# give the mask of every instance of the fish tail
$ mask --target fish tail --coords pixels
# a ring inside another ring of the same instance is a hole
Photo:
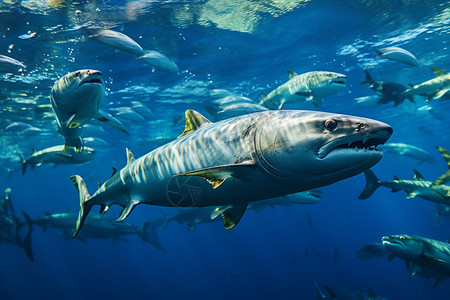
[[[79,232],[82,226],[92,207],[92,204],[87,203],[87,201],[92,198],[89,194],[87,187],[85,183],[81,177],[77,175],[74,175],[70,177],[72,181],[77,189],[79,193],[80,201],[80,209],[78,218],[74,232],[72,238],[75,238],[76,236]]]
[[[380,185],[379,180],[374,173],[374,172],[369,169],[364,172],[366,179],[366,185],[364,189],[360,195],[359,195],[358,199],[366,199],[370,197],[376,190]]]
[[[371,84],[375,82],[367,70],[364,70],[365,74],[366,74],[366,78],[365,80],[360,83],[362,84]]]
[[[26,221],[27,229],[26,235],[23,241],[22,242],[22,246],[31,262],[34,262],[34,259],[31,246],[31,237],[32,225],[32,221],[30,217],[24,212],[22,210],[22,214],[24,215]]]
[[[20,153],[18,153],[19,156],[21,160],[22,171],[22,175],[24,175],[26,171],[27,165],[27,164],[26,160],[25,160],[23,155]]]
[[[146,242],[153,246],[157,249],[163,252],[165,252],[165,250],[160,243],[156,232],[156,229],[159,224],[153,222],[147,221],[142,225],[142,229],[140,237],[143,242]]]

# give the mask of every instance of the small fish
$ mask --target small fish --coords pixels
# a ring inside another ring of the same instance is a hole
[[[426,162],[434,163],[435,159],[430,153],[423,149],[419,147],[404,143],[388,143],[383,146],[383,152],[388,153],[399,155],[406,156],[411,158],[417,160],[419,164]]]
[[[13,73],[22,72],[23,70],[26,66],[17,60],[10,57],[4,55],[0,55],[0,73]]]
[[[394,108],[404,102],[405,99],[407,99],[414,103],[413,96],[411,95],[403,95],[402,93],[407,90],[407,87],[401,84],[393,82],[375,81],[371,76],[367,70],[364,70],[366,75],[366,79],[360,83],[366,85],[376,93],[380,97],[377,104],[385,104],[390,102],[394,102]]]
[[[36,36],[36,32],[34,32],[28,31],[27,34],[23,34],[18,37],[18,38],[26,40],[24,39],[30,39]]]
[[[347,77],[342,74],[332,72],[316,71],[309,72],[298,75],[298,74],[288,69],[289,76],[289,80],[271,92],[265,97],[261,101],[259,104],[270,109],[281,109],[284,104],[289,103],[293,103],[307,101],[312,101],[316,108],[320,108],[323,98],[339,92],[344,89]]]
[[[31,166],[32,170],[35,166],[39,166],[43,164],[79,164],[90,161],[95,158],[95,150],[88,147],[84,147],[82,151],[78,151],[73,147],[69,147],[65,150],[65,145],[60,145],[58,146],[51,147],[38,151],[34,151],[32,155],[26,160],[22,158],[22,174],[26,174],[25,173],[27,166]]]
[[[370,169],[364,172],[366,179],[366,185],[363,191],[357,199],[367,199],[375,192],[378,187],[382,186],[387,187],[392,189],[392,192],[396,192],[402,190],[408,194],[407,199],[415,198],[416,196],[429,201],[450,205],[450,186],[442,185],[432,186],[432,181],[426,181],[422,175],[416,170],[414,170],[415,175],[414,180],[402,180],[395,177],[390,181],[380,181]]]
[[[380,56],[380,57],[404,63],[411,66],[415,67],[419,66],[419,62],[415,56],[413,54],[406,50],[398,47],[385,47],[387,48],[383,48],[375,49],[375,50]]]
[[[428,101],[433,99],[442,101],[450,99],[450,73],[447,72],[439,68],[433,67],[429,68],[435,73],[436,77],[417,85],[412,86],[411,88],[403,92],[402,95],[406,96],[411,95],[419,95],[425,97],[427,102]]]
[[[144,53],[146,53],[138,58],[156,69],[163,71],[174,73],[178,73],[179,69],[175,62],[168,58],[162,54],[156,51],[150,50],[145,50]]]
[[[116,49],[127,52],[133,54],[137,56],[141,56],[145,54],[143,48],[136,42],[128,36],[122,33],[111,30],[98,30],[98,31],[94,28],[87,28],[88,31],[92,31],[96,32],[88,37],[94,40],[105,45],[107,45]]]

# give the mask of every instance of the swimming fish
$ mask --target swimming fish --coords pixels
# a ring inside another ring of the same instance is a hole
[[[401,84],[393,82],[375,81],[371,76],[367,70],[364,71],[366,75],[366,79],[360,83],[366,85],[376,93],[380,97],[377,103],[380,104],[385,104],[390,102],[394,102],[394,107],[400,105],[406,99],[407,99],[414,103],[413,96],[411,95],[405,95],[401,93],[408,89]]]
[[[383,147],[383,152],[388,153],[405,156],[412,158],[416,160],[420,163],[427,162],[434,163],[435,159],[430,153],[423,149],[419,147],[404,143],[386,143]]]
[[[84,147],[82,151],[78,151],[73,147],[69,147],[68,146],[66,150],[64,145],[50,147],[39,151],[34,151],[32,155],[29,158],[25,159],[22,158],[22,174],[25,174],[27,166],[31,166],[32,170],[35,166],[39,166],[43,164],[79,164],[87,162],[95,158],[96,151],[88,147]]]
[[[271,198],[324,186],[355,175],[375,165],[382,158],[382,151],[378,150],[377,146],[386,142],[392,134],[392,128],[381,122],[364,118],[338,114],[310,111],[271,111],[254,113],[213,123],[197,112],[188,109],[186,113],[186,122],[185,131],[174,141],[160,147],[137,159],[127,149],[127,165],[108,179],[91,197],[82,178],[77,175],[70,177],[79,193],[80,203],[80,211],[74,236],[78,233],[91,208],[96,205],[101,205],[101,212],[105,212],[113,203],[123,207],[117,222],[124,220],[139,203],[163,206],[194,207],[233,205],[222,213],[225,228],[230,229],[238,223],[245,211],[249,202]]]
[[[15,59],[4,55],[0,55],[0,73],[14,73],[19,72],[25,68],[26,66],[22,63]]]
[[[430,269],[437,275],[435,287],[437,286],[442,279],[450,276],[450,245],[449,243],[414,235],[391,235],[382,237],[382,242],[392,255],[400,258],[409,263],[412,263],[424,269]]]
[[[312,101],[316,108],[320,108],[323,98],[339,92],[344,89],[347,77],[342,74],[332,72],[316,71],[309,72],[298,75],[298,74],[292,71],[288,70],[290,80],[283,84],[264,97],[259,104],[270,109],[281,109],[284,104],[289,103],[293,103],[307,101]]]
[[[103,121],[112,126],[126,133],[127,133],[122,123],[107,113],[100,110],[100,106],[105,96],[105,86],[102,73],[96,70],[79,70],[70,73],[57,80],[52,88],[50,98],[51,104],[56,117],[59,133],[65,137],[65,150],[71,145],[80,151],[83,147],[83,142],[81,136],[82,126],[93,118]]]
[[[406,96],[413,95],[419,95],[425,97],[427,101],[432,99],[441,100],[446,100],[450,99],[450,94],[446,94],[450,91],[450,74],[443,70],[435,67],[429,67],[435,73],[436,77],[417,85],[412,86],[411,88],[403,92],[402,95]]]
[[[375,50],[380,56],[380,57],[404,63],[408,65],[416,67],[419,66],[419,62],[415,56],[413,54],[406,50],[402,48],[396,47],[385,47],[387,48],[383,48],[375,49]]]
[[[152,50],[145,50],[143,55],[138,58],[156,69],[168,72],[174,73],[178,73],[179,69],[175,62],[164,55],[156,51]]]
[[[143,48],[135,41],[128,36],[120,32],[115,31],[111,30],[101,29],[99,30],[95,28],[85,28],[90,32],[94,33],[88,37],[95,41],[114,48],[123,51],[130,53],[137,56],[141,56],[145,54]]]
[[[395,177],[390,181],[380,181],[371,170],[364,171],[366,179],[366,185],[363,191],[357,199],[367,199],[373,194],[378,187],[382,186],[387,187],[392,189],[392,192],[396,192],[402,190],[408,194],[407,199],[415,198],[416,196],[429,201],[450,205],[450,187],[445,185],[432,186],[432,181],[426,181],[422,175],[416,170],[414,170],[415,175],[414,180],[402,180]]]

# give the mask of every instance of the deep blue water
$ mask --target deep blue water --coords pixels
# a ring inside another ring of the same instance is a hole
[[[448,169],[434,145],[450,149],[450,130],[447,124],[450,101],[428,101],[418,95],[413,103],[407,101],[399,106],[358,103],[353,99],[375,95],[368,87],[360,84],[367,68],[375,79],[415,85],[434,77],[427,65],[450,70],[448,47],[450,28],[450,4],[446,1],[306,1],[78,1],[0,1],[0,53],[21,61],[26,67],[21,74],[0,74],[0,192],[10,186],[15,213],[20,217],[21,209],[35,219],[49,212],[79,211],[78,195],[69,177],[80,173],[92,192],[111,175],[111,167],[120,168],[126,164],[125,148],[129,147],[137,158],[162,144],[158,139],[175,139],[184,129],[183,121],[174,123],[186,109],[194,109],[209,117],[204,107],[212,100],[210,92],[220,88],[256,100],[288,80],[287,68],[302,73],[319,70],[343,73],[348,77],[346,88],[338,94],[325,98],[321,110],[369,117],[388,123],[395,130],[390,142],[404,142],[423,148],[435,157],[436,162],[418,165],[413,159],[387,153],[373,169],[380,179],[389,180],[394,175],[406,180],[413,177],[412,168],[419,169],[426,179],[433,180]],[[411,278],[400,258],[389,261],[385,257],[362,261],[354,254],[363,245],[379,242],[382,236],[393,234],[415,234],[444,241],[450,238],[450,219],[443,217],[439,226],[435,225],[435,204],[419,198],[407,199],[404,192],[394,193],[382,187],[366,201],[356,199],[365,185],[364,175],[358,175],[320,189],[324,193],[319,204],[269,208],[260,212],[248,211],[235,229],[224,230],[221,223],[201,224],[191,231],[175,222],[169,224],[166,230],[157,229],[159,240],[166,252],[162,252],[134,237],[116,241],[99,239],[85,241],[61,239],[57,230],[33,228],[32,246],[35,262],[30,262],[21,248],[11,244],[0,244],[0,299],[110,299],[128,298],[169,299],[316,299],[315,282],[338,291],[345,288],[370,290],[388,299],[447,299],[450,291],[450,279],[445,279],[434,289],[433,282],[417,276]],[[21,174],[19,152],[29,157],[32,151],[63,143],[53,116],[46,117],[34,109],[40,104],[49,104],[50,90],[56,80],[69,72],[88,68],[102,71],[106,83],[107,95],[101,107],[106,110],[130,106],[130,101],[141,101],[155,114],[155,120],[124,121],[130,132],[130,137],[106,125],[103,132],[85,130],[85,135],[101,137],[109,145],[96,147],[98,157],[83,165],[40,166]],[[129,54],[90,40],[79,26],[89,21],[94,25],[124,33],[139,43],[144,49],[157,50],[175,61],[181,71],[177,74],[155,70]],[[394,61],[378,58],[374,48],[400,46],[413,53],[422,64],[418,68]],[[140,204],[125,221],[137,225],[164,217],[159,207]],[[41,130],[29,136],[6,130],[7,126],[16,121],[26,122]],[[289,109],[315,109],[310,103],[298,103],[284,106]],[[107,214],[116,217],[120,210],[114,206]],[[37,36],[27,39],[18,37],[35,31]],[[167,214],[175,214],[176,208],[164,208]],[[307,223],[310,214],[312,226]]]

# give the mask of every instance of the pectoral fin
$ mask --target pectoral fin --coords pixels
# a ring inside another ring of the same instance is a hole
[[[322,103],[323,98],[322,100],[322,98],[314,97],[313,100],[313,104],[315,107],[315,108],[319,109]]]
[[[71,159],[72,157],[72,155],[64,153],[57,153],[54,155],[61,157]]]
[[[438,99],[445,95],[449,90],[445,89],[444,89],[440,91],[433,96],[433,99]]]
[[[127,131],[122,123],[123,122],[121,122],[110,114],[104,111],[100,110],[99,110],[98,114],[95,118],[100,121],[104,122],[109,125],[129,135],[128,131]]]
[[[64,123],[64,126],[68,128],[75,128],[79,126],[80,124],[77,122],[73,122],[74,117],[75,119],[76,114],[71,115]]]
[[[137,201],[130,201],[127,206],[123,207],[122,211],[121,211],[120,215],[116,220],[116,222],[120,222],[124,220],[132,211],[138,203]]]
[[[216,208],[211,214],[211,219],[213,219],[218,216],[219,212],[221,214],[224,221],[224,225],[225,229],[230,229],[237,225],[240,220],[242,217],[247,207],[248,203],[240,203],[242,204],[231,205],[233,206],[220,207]]]
[[[232,177],[240,178],[249,177],[251,173],[256,167],[254,163],[250,161],[246,161],[238,164],[233,164],[214,167],[197,170],[178,174],[173,176],[199,176],[204,178],[211,184],[214,189],[220,186],[227,178]]]
[[[411,192],[411,194],[410,192],[406,198],[408,199],[411,199],[417,196],[417,193],[413,192]]]

